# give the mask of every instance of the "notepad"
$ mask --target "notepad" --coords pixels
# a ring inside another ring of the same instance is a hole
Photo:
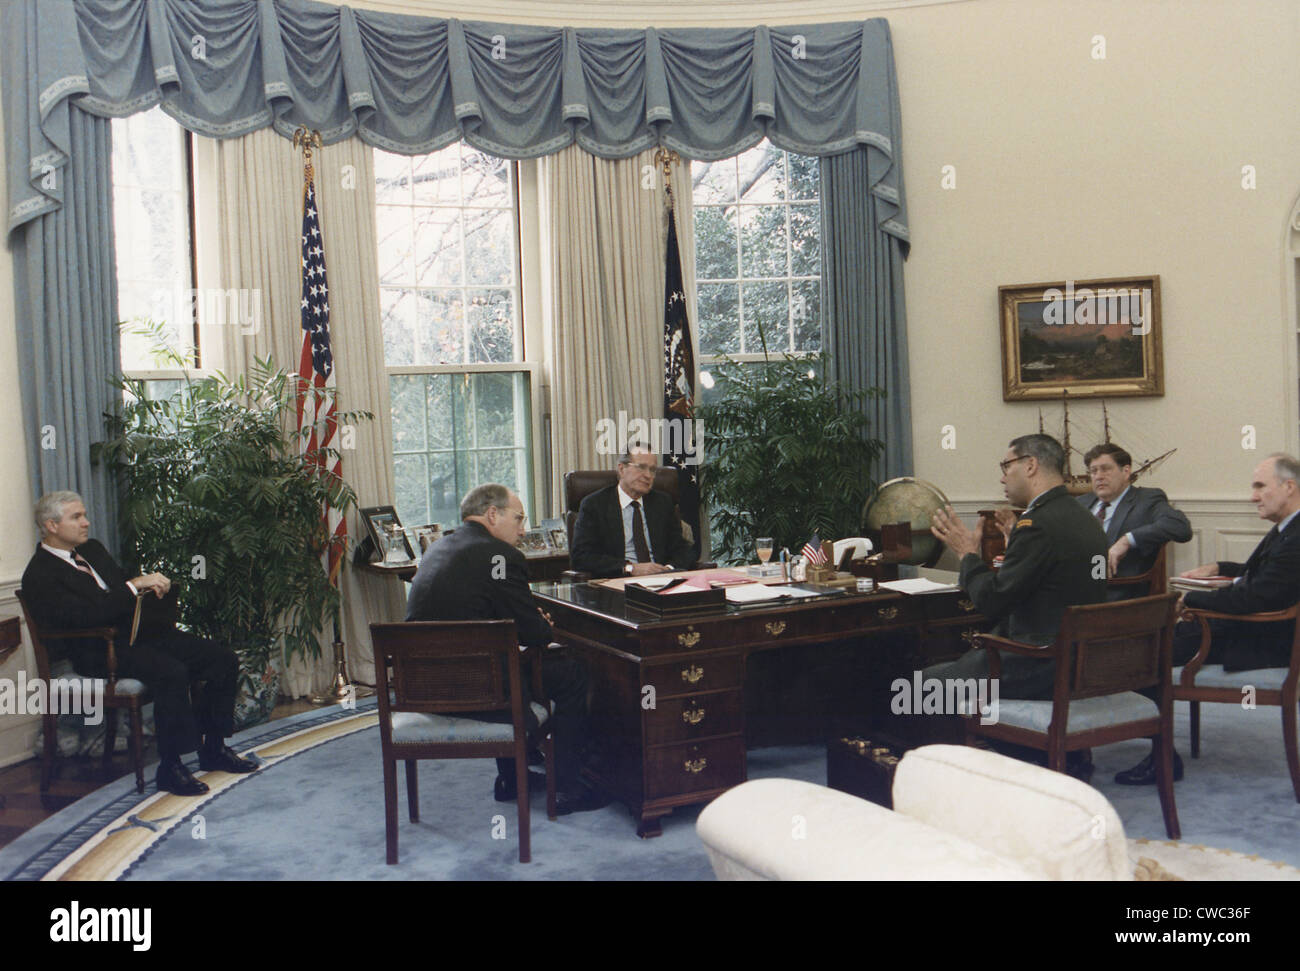
[[[924,578],[915,578],[881,582],[877,584],[880,588],[911,595],[930,593],[949,592],[959,591],[960,587],[954,584],[943,584]]]

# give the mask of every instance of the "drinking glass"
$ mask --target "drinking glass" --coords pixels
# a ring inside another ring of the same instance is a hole
[[[771,537],[759,537],[756,541],[756,549],[759,560],[763,564],[767,564],[771,557],[774,545]]]

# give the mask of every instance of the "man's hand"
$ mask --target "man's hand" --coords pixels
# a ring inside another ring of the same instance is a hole
[[[994,517],[995,524],[1004,537],[1004,541],[1009,542],[1011,532],[1018,520],[1016,513],[1009,507],[1002,507],[995,510]]]
[[[1179,575],[1184,578],[1205,578],[1219,575],[1219,564],[1218,566],[1218,562],[1200,565]]]
[[[960,558],[967,554],[979,552],[979,540],[976,534],[965,527],[957,517],[951,505],[933,515],[931,532]]]
[[[650,562],[634,564],[630,576],[641,576],[672,572],[672,567],[657,563]]]
[[[1116,576],[1118,572],[1119,563],[1123,556],[1131,549],[1132,545],[1125,534],[1116,543],[1111,546],[1108,552],[1108,559],[1111,576]]]
[[[555,626],[551,615],[544,610],[540,606],[537,608],[540,615],[547,621],[548,625]]]
[[[171,581],[165,576],[157,572],[133,578],[130,583],[138,592],[153,591],[158,599],[164,597],[170,589]]]

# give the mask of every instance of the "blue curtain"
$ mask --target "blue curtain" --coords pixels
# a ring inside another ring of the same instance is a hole
[[[116,324],[117,296],[111,186],[111,121],[88,114],[65,102],[61,107],[70,160],[48,177],[63,199],[62,207],[27,221],[13,233],[12,246],[16,280],[18,353],[32,495],[63,489],[78,490],[84,498],[95,536],[116,554],[120,553],[115,481],[91,460],[91,445],[104,437],[104,413],[113,407],[115,392],[107,378],[119,372],[118,330]]]
[[[876,481],[912,474],[912,441],[903,266],[909,245],[897,150],[891,159],[870,147],[820,160],[823,266],[821,286],[823,347],[829,357],[829,375],[848,390],[883,389],[885,397],[866,400],[862,408],[870,420],[870,434],[886,443]],[[886,166],[899,169],[896,185],[883,179]]]

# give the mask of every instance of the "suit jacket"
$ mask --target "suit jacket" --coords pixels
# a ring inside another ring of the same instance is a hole
[[[1104,565],[1098,576],[1097,563],[1104,563],[1108,547],[1101,524],[1070,496],[1064,484],[1047,491],[1026,510],[1012,531],[1002,567],[994,572],[975,552],[961,558],[960,583],[982,614],[998,621],[993,633],[1026,643],[1047,644],[1055,639],[1066,606],[1103,602],[1107,593]],[[1051,666],[1040,660],[1005,654],[1001,655],[1002,667],[1001,691],[1004,697],[1051,697]]]
[[[101,543],[92,539],[76,548],[76,552],[92,566],[109,588],[102,591],[92,577],[76,569],[39,545],[25,570],[21,581],[24,597],[35,619],[42,627],[72,629],[116,627],[115,644],[119,649],[128,645],[136,598],[127,584],[128,577]],[[97,645],[92,648],[87,641],[68,641],[67,645],[75,661],[88,650],[94,650],[102,665],[103,648]]]
[[[575,524],[570,556],[573,569],[588,572],[597,577],[622,576],[626,559],[622,517],[617,484],[594,492],[582,501]],[[681,569],[689,569],[695,562],[694,546],[682,535],[680,518],[671,497],[664,492],[652,491],[641,499],[647,536],[654,561]]]
[[[1105,534],[1111,546],[1127,533],[1133,533],[1134,546],[1120,561],[1117,576],[1124,577],[1136,576],[1149,570],[1153,565],[1160,548],[1166,542],[1188,542],[1192,537],[1192,529],[1185,515],[1171,506],[1163,489],[1131,485],[1116,506]],[[1079,497],[1079,503],[1088,511],[1099,500],[1094,493]]]
[[[1184,599],[1186,606],[1233,614],[1255,613],[1284,609],[1300,601],[1300,516],[1296,516],[1282,533],[1274,525],[1244,564],[1226,561],[1217,563],[1220,575],[1244,578],[1230,587],[1215,590],[1187,592]],[[1293,623],[1283,621],[1275,624],[1243,624],[1234,622],[1214,634],[1225,670],[1245,670],[1289,665],[1294,629]]]
[[[493,537],[480,523],[469,521],[431,545],[421,560],[411,586],[405,619],[409,621],[432,621],[514,619],[521,645],[544,647],[551,641],[551,628],[539,611],[528,585],[526,558],[519,549]]]

